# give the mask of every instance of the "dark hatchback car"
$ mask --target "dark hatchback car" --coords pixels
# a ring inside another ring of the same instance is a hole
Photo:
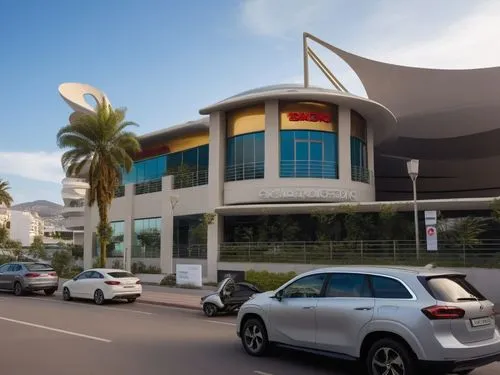
[[[59,279],[57,274],[51,265],[45,263],[35,262],[13,262],[0,265],[0,290],[12,291],[17,296],[23,295],[25,292],[38,291],[43,291],[47,295],[52,295],[58,290]]]

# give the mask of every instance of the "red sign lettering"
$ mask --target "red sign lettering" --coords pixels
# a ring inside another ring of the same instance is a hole
[[[318,122],[331,123],[331,114],[312,112],[289,112],[291,113],[287,113],[287,118],[288,116],[289,121],[299,121]]]
[[[142,149],[138,154],[137,152],[134,156],[134,160],[139,160],[144,159],[169,153],[170,151],[168,145],[159,145],[150,148]]]

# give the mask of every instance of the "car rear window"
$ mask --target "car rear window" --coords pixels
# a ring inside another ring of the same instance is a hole
[[[108,275],[114,278],[124,278],[135,277],[134,275],[128,272],[122,271],[118,271],[116,272],[109,272]]]
[[[463,302],[473,300],[478,300],[483,301],[487,299],[467,281],[464,276],[442,276],[438,277],[434,277],[423,280],[424,285],[433,297],[437,300],[445,302]]]
[[[29,271],[52,271],[54,270],[53,267],[47,264],[39,263],[35,263],[33,264],[27,264],[26,267]]]
[[[371,282],[375,299],[376,298],[383,299],[411,299],[412,297],[411,293],[408,290],[402,283],[397,280],[391,278],[379,276],[371,276]]]

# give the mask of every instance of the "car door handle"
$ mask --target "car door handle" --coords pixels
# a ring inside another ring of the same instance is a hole
[[[358,308],[354,308],[354,310],[361,311],[368,311],[374,309],[371,307],[356,307]]]
[[[304,309],[315,309],[315,306],[306,306],[304,307],[302,308]]]

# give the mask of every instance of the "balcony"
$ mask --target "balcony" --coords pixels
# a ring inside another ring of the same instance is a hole
[[[192,187],[196,186],[207,185],[208,183],[208,170],[200,170],[193,172],[186,172],[174,174],[174,189],[179,189]]]
[[[114,197],[115,198],[123,197],[125,194],[125,187],[124,185],[121,185],[116,189]]]
[[[358,166],[352,165],[351,168],[351,177],[352,181],[362,182],[365,183],[369,184],[372,180],[372,174],[370,170],[366,168]]]
[[[338,179],[338,170],[336,162],[305,160],[282,160],[280,164],[280,178],[308,178],[331,179]]]
[[[154,179],[156,180],[152,180],[135,184],[135,195],[140,195],[152,193],[157,192],[161,192],[162,190],[162,180],[160,179]]]
[[[83,215],[81,216],[69,216],[64,219],[63,224],[67,229],[74,230],[83,230],[85,220]]]
[[[230,166],[226,166],[225,173],[225,180],[226,182],[243,180],[262,179],[264,178],[264,161],[258,162],[239,164]]]

